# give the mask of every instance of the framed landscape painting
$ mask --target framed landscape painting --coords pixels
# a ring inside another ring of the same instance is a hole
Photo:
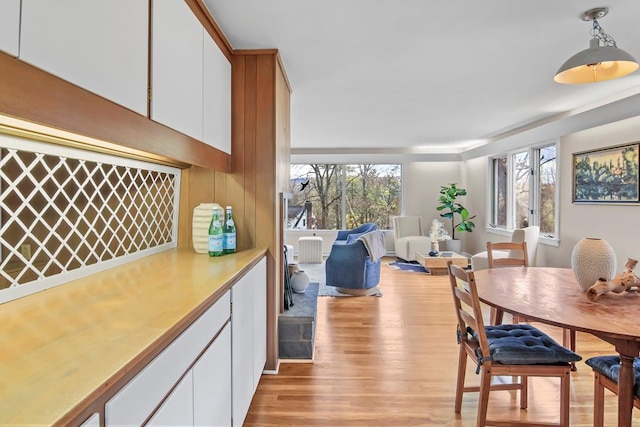
[[[625,204],[640,204],[639,193],[639,153],[640,143],[634,143],[625,145],[605,148],[573,154],[573,203],[602,203]]]

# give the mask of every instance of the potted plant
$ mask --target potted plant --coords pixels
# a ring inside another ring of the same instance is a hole
[[[466,190],[462,188],[458,188],[456,183],[452,183],[447,186],[441,186],[439,201],[439,205],[436,207],[437,211],[446,211],[440,214],[441,217],[448,218],[451,222],[451,240],[447,242],[449,251],[460,252],[460,243],[456,236],[455,232],[472,232],[475,225],[472,221],[477,215],[470,216],[469,211],[461,204],[456,199],[467,194]],[[457,246],[455,249],[450,245],[457,240]],[[456,223],[456,215],[460,217]]]

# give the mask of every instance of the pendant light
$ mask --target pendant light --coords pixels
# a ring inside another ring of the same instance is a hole
[[[589,83],[613,79],[625,76],[635,71],[639,66],[636,60],[627,52],[617,47],[614,39],[603,31],[597,20],[607,15],[608,7],[601,7],[586,11],[580,17],[585,21],[593,21],[593,26],[591,33],[592,37],[589,48],[582,51],[569,58],[559,69],[554,79],[558,83],[570,84]]]

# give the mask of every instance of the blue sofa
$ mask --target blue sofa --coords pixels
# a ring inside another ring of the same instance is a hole
[[[372,262],[364,243],[357,239],[363,234],[377,230],[377,226],[373,224],[365,224],[356,229],[340,231],[332,246],[331,251],[325,263],[326,285],[337,287],[339,292],[357,295],[365,295],[374,291],[380,280],[380,271],[381,261]]]

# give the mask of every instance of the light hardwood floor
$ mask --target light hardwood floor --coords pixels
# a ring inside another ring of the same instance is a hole
[[[319,297],[314,363],[281,363],[278,375],[263,375],[244,426],[476,426],[477,393],[467,393],[464,398],[462,414],[455,414],[453,410],[458,348],[455,335],[455,316],[447,277],[395,270],[387,265],[393,259],[384,259],[380,287],[383,297]],[[519,411],[517,392],[493,392],[489,405],[489,416],[556,421],[559,409],[559,383],[557,379],[530,379],[529,410]],[[579,361],[571,383],[571,426],[591,426],[593,421],[593,377],[591,368]],[[597,354],[612,354],[614,348],[591,335],[578,333],[577,352],[585,359]],[[605,426],[617,426],[616,397],[607,391],[605,401]],[[535,324],[560,342],[561,329]],[[474,364],[469,362],[467,379],[478,384]],[[634,424],[640,425],[640,411],[634,410]]]

